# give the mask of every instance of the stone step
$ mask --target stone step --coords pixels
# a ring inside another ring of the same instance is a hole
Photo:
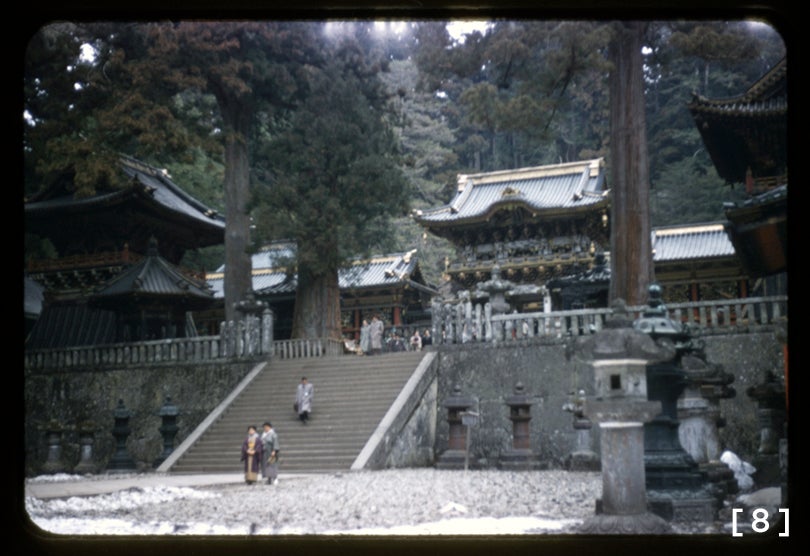
[[[194,472],[241,471],[240,452],[248,423],[258,426],[265,420],[271,420],[279,436],[282,456],[281,469],[298,472],[319,471],[347,471],[425,354],[412,351],[371,357],[349,356],[300,360],[271,361],[248,387],[198,441],[171,467],[173,472]],[[295,390],[302,376],[307,376],[316,387],[311,421],[306,425],[300,423],[292,407]]]

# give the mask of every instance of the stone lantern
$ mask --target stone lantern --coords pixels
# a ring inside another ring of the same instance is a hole
[[[510,308],[510,304],[505,299],[506,293],[514,287],[514,283],[501,277],[501,270],[499,265],[495,264],[492,269],[490,279],[477,285],[477,289],[489,294],[489,301],[493,314],[502,314],[508,312]]]
[[[573,416],[573,427],[576,432],[576,441],[574,449],[566,458],[565,467],[570,471],[599,471],[601,466],[598,455],[592,450],[592,436],[591,431],[593,424],[583,413],[584,402],[586,398],[585,391],[580,389],[576,394],[572,393],[570,401],[563,405],[563,410],[571,412]]]
[[[136,466],[128,452],[126,445],[127,439],[131,431],[129,424],[131,413],[125,406],[123,400],[119,399],[118,404],[114,411],[114,422],[113,435],[116,441],[116,450],[109,462],[107,467],[108,471],[119,472],[135,470]]]
[[[544,467],[531,447],[531,429],[529,425],[531,418],[532,400],[527,394],[522,382],[518,382],[515,386],[514,393],[503,400],[509,408],[509,419],[512,423],[512,448],[501,453],[498,463],[498,467],[511,471],[540,469]]]
[[[757,411],[760,428],[760,441],[757,453],[751,462],[757,470],[753,477],[758,487],[782,486],[782,477],[779,454],[780,450],[780,441],[782,437],[786,420],[786,392],[784,383],[770,370],[766,370],[760,383],[750,387],[746,391],[747,396],[757,403]]]
[[[681,445],[690,454],[716,491],[715,496],[720,500],[724,500],[727,495],[737,493],[738,486],[732,470],[719,459],[722,453],[719,428],[725,425],[725,419],[721,416],[720,400],[736,397],[736,391],[731,385],[735,377],[724,370],[722,365],[708,363],[702,353],[686,353],[681,358],[681,366],[686,373],[687,381],[686,388],[677,402],[677,416],[680,422],[678,433]]]
[[[64,428],[60,423],[55,420],[51,420],[45,427],[46,439],[48,446],[48,450],[46,462],[43,466],[43,472],[48,473],[58,473],[64,471],[65,467],[62,461],[62,440]]]
[[[647,364],[670,360],[675,354],[673,347],[656,344],[650,336],[633,328],[623,300],[615,300],[612,313],[602,330],[591,336],[578,338],[573,355],[592,365],[594,373],[594,395],[583,401],[583,414],[600,427],[602,483],[602,499],[597,501],[597,514],[586,520],[581,527],[581,532],[588,534],[661,534],[671,532],[669,524],[662,518],[648,511],[647,504],[644,456],[644,424],[661,412],[661,402],[647,400]]]
[[[435,466],[440,469],[461,469],[466,466],[468,445],[467,431],[468,427],[464,422],[464,418],[469,409],[474,405],[474,399],[462,395],[460,387],[455,385],[453,391],[453,395],[447,398],[443,404],[447,411],[447,420],[449,427],[448,449],[440,455]]]
[[[78,430],[80,447],[80,460],[73,472],[84,474],[95,473],[97,468],[93,455],[93,450],[95,435],[95,426],[93,422],[89,421],[85,421],[79,424]]]
[[[680,443],[677,404],[689,381],[682,364],[683,356],[697,352],[696,345],[686,327],[671,320],[662,299],[662,292],[659,284],[652,284],[649,289],[648,305],[634,324],[634,328],[650,336],[659,345],[666,346],[675,351],[669,360],[648,363],[646,372],[649,401],[661,401],[662,411],[645,425],[645,466],[647,493],[650,508],[656,514],[669,520],[695,522],[710,522],[714,520],[717,502],[708,488],[708,478],[699,468],[698,464]]]
[[[171,403],[171,397],[166,396],[165,402],[159,411],[159,415],[162,419],[162,424],[160,429],[163,439],[163,452],[154,460],[153,467],[157,468],[172,452],[174,439],[179,429],[176,422],[177,418],[180,413],[178,407]]]
[[[511,449],[500,454],[499,467],[508,470],[535,470],[547,467],[547,464],[543,464],[536,453],[532,450],[530,434],[531,409],[532,399],[526,394],[524,385],[520,381],[515,385],[513,394],[504,400],[510,411],[509,417],[513,424],[513,440]]]
[[[256,299],[253,289],[249,288],[242,299],[234,304],[234,308],[239,315],[245,335],[239,335],[245,345],[235,348],[241,353],[245,353],[249,355],[263,353],[269,353],[273,334],[272,323],[273,313],[263,301]]]

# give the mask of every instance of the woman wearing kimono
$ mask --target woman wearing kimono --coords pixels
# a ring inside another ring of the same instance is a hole
[[[244,463],[245,480],[247,484],[254,484],[258,479],[258,473],[262,470],[263,448],[261,438],[258,434],[255,426],[252,425],[248,427],[247,436],[243,442],[241,450],[241,459]]]
[[[261,435],[263,454],[263,466],[262,475],[267,480],[267,484],[272,485],[277,482],[278,468],[278,455],[279,449],[278,436],[269,421],[263,424],[263,432]]]
[[[368,321],[364,319],[361,329],[360,342],[360,352],[364,355],[368,355],[371,351],[371,347],[370,326]]]

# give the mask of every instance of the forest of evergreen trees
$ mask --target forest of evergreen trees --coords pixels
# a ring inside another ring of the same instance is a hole
[[[610,167],[608,52],[612,31],[608,21],[496,20],[465,35],[450,35],[446,21],[426,20],[382,23],[371,21],[195,21],[167,23],[69,22],[45,26],[29,40],[24,67],[24,185],[26,196],[59,180],[72,180],[77,197],[90,194],[101,185],[114,187],[120,177],[115,160],[120,152],[170,170],[173,179],[194,196],[221,211],[242,234],[223,247],[190,254],[186,265],[211,270],[224,262],[235,272],[249,262],[250,251],[275,238],[296,239],[299,245],[298,271],[305,281],[328,288],[341,264],[353,257],[418,247],[423,273],[430,282],[438,283],[449,247],[418,228],[408,217],[409,210],[443,205],[453,197],[457,174],[557,163],[604,155]],[[715,172],[686,106],[694,94],[717,98],[739,95],[786,54],[785,42],[773,26],[745,21],[658,21],[645,26],[643,57],[652,226],[722,220],[722,201],[742,199],[741,187],[724,183]],[[49,254],[47,243],[26,234],[26,253]],[[300,333],[330,334],[302,318],[297,323]],[[245,291],[245,272],[231,276],[233,292]]]

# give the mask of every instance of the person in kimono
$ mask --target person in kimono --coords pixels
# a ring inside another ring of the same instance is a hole
[[[366,355],[370,354],[371,350],[371,346],[370,325],[368,320],[364,319],[361,329],[360,340],[360,354]]]
[[[254,484],[258,479],[258,474],[261,470],[263,456],[262,442],[255,425],[249,425],[247,432],[247,437],[244,439],[241,450],[241,459],[244,463],[245,480],[247,484]]]
[[[268,485],[272,485],[277,482],[278,468],[278,457],[279,449],[278,436],[271,423],[268,421],[263,424],[263,431],[261,435],[263,456],[262,460],[263,464],[262,475],[266,480]]]
[[[297,387],[296,396],[296,409],[298,413],[299,419],[303,424],[307,424],[312,408],[312,402],[314,391],[313,384],[309,383],[307,377],[302,377],[301,381]]]
[[[422,342],[422,337],[421,337],[418,329],[416,329],[411,337],[410,342],[411,349],[414,351],[421,351],[423,343]]]
[[[370,328],[371,353],[376,355],[382,353],[382,348],[384,325],[377,315],[373,315]]]

